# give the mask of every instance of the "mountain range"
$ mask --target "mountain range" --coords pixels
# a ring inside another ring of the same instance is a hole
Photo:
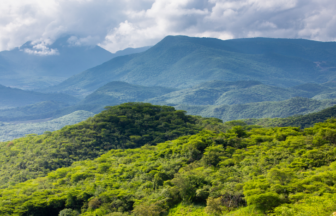
[[[117,52],[113,54],[106,50],[98,46],[86,45],[77,45],[71,43],[71,37],[63,37],[58,39],[49,45],[36,43],[30,41],[17,48],[7,51],[0,52],[0,84],[24,89],[39,89],[54,85],[78,73],[107,61],[115,57],[144,51],[150,47],[137,48],[137,49],[130,48]]]
[[[200,83],[214,80],[233,81],[250,80],[259,81],[265,84],[281,87],[290,87],[310,82],[317,83],[324,83],[335,79],[336,63],[336,42],[320,42],[297,39],[281,39],[259,38],[224,40],[209,38],[195,38],[183,36],[169,36],[143,53],[117,57],[100,65],[82,72],[49,89],[49,91],[66,92],[70,94],[86,96],[105,84],[112,81],[122,81],[132,84],[147,86],[159,86],[177,88],[188,88]]]

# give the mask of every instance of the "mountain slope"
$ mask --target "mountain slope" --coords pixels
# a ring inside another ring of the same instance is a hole
[[[272,118],[250,119],[244,119],[237,121],[238,122],[237,123],[241,121],[246,123],[250,125],[259,125],[265,127],[278,127],[297,126],[303,128],[311,127],[315,124],[317,123],[326,121],[328,119],[332,118],[336,118],[336,106],[335,106],[320,110],[322,111],[307,114],[298,116],[293,116],[285,118]],[[231,122],[226,122],[230,125]],[[234,121],[231,123],[235,123],[236,121]]]
[[[115,105],[127,102],[139,102],[144,101],[147,99],[163,95],[176,90],[176,89],[161,87],[149,87],[134,85],[123,82],[118,81],[114,81],[107,84],[101,87],[91,94],[86,97],[81,103],[84,104],[92,104],[107,105],[112,106],[110,105]]]
[[[331,106],[336,105],[336,100],[322,100],[320,101],[312,99],[304,98],[293,98],[284,101],[272,102],[262,102],[245,104],[229,105],[206,105],[202,106],[198,105],[178,105],[174,108],[181,110],[185,110],[191,115],[199,115],[205,117],[213,117],[221,119],[224,121],[237,120],[235,119],[258,118],[265,118],[286,117],[290,116],[310,113],[319,111]]]
[[[40,102],[45,101],[50,101],[61,102],[70,104],[74,104],[80,100],[72,96],[61,93],[42,93],[30,91],[7,87],[0,85],[0,107],[3,108],[8,108],[12,107],[23,106]]]
[[[64,37],[57,40],[52,45],[46,46],[51,50],[55,50],[54,54],[46,55],[48,54],[29,53],[35,51],[42,51],[36,48],[36,44],[29,42],[26,43],[20,47],[9,51],[4,51],[0,52],[0,76],[1,80],[0,83],[7,86],[14,86],[26,89],[40,89],[60,82],[70,77],[87,69],[103,63],[115,57],[144,51],[149,48],[147,47],[136,49],[130,48],[113,54],[98,46],[78,45],[71,43],[70,37]],[[5,65],[2,67],[1,60],[2,59]]]
[[[85,120],[90,117],[94,115],[94,113],[86,111],[76,111],[70,114],[62,116],[62,117],[47,121],[39,122],[28,122],[16,124],[3,122],[2,124],[0,121],[0,140],[1,142],[18,138],[23,137],[28,134],[42,134],[46,131],[53,131],[58,130],[62,128],[67,125],[72,125]]]
[[[336,43],[332,42],[320,42],[292,39],[279,39],[257,38],[228,40],[224,41],[210,38],[193,38],[182,36],[169,36],[145,52],[140,54],[121,57],[114,59],[96,67],[90,69],[70,78],[51,90],[58,91],[72,91],[82,94],[87,94],[111,81],[124,81],[132,84],[184,88],[206,81],[217,80],[233,81],[244,80],[254,80],[263,82],[264,84],[287,87],[310,82],[317,82],[322,83],[336,78],[334,71],[336,67],[336,54],[334,50]]]
[[[216,81],[209,82],[206,82],[195,86],[191,88],[175,91],[171,93],[147,100],[148,102],[156,104],[165,104],[176,105],[180,104],[193,105],[218,105],[225,104],[229,105],[236,104],[241,104],[266,101],[279,101],[288,99],[299,96],[303,97],[312,96],[311,93],[306,91],[288,88],[287,89],[278,87],[265,85],[257,81],[238,81],[234,82]],[[327,86],[324,88],[330,90]]]

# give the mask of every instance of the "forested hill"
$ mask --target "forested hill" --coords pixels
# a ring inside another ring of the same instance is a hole
[[[240,122],[240,121],[250,125],[259,125],[265,127],[280,127],[295,126],[303,128],[311,127],[316,123],[322,122],[327,120],[328,119],[332,118],[336,118],[336,106],[332,106],[334,107],[327,108],[318,112],[311,113],[304,115],[291,116],[286,118],[272,118],[250,119],[244,119],[236,121],[228,122],[228,124],[235,122]]]
[[[183,36],[169,36],[143,53],[115,58],[99,66],[92,68],[70,78],[59,85],[52,88],[51,91],[64,91],[76,94],[87,94],[112,81],[124,81],[132,84],[184,88],[206,81],[217,80],[235,81],[242,80],[253,80],[260,81],[265,84],[286,87],[312,82],[323,83],[334,79],[336,52],[336,42],[320,42],[297,39],[279,39],[259,38],[224,40],[209,38],[194,38]]]
[[[76,162],[65,168],[61,168],[49,173],[46,177],[41,177],[11,186],[0,190],[0,215],[66,216],[71,215],[94,216],[158,216],[165,215],[172,216],[183,215],[187,216],[212,215],[242,216],[251,215],[261,216],[268,215],[277,215],[296,216],[300,215],[329,216],[336,211],[336,130],[336,120],[332,119],[303,130],[297,127],[257,128],[246,130],[240,126],[236,126],[224,133],[204,130],[194,135],[185,136],[153,146],[147,145],[134,149],[124,149],[112,150],[95,159]],[[133,108],[142,110],[150,121],[146,122],[148,126],[155,118],[150,113],[161,110],[175,115],[177,119],[171,122],[180,122],[187,117],[180,113],[164,107],[150,107],[146,105],[141,108],[137,106]],[[19,153],[20,144],[5,143],[8,150],[5,155],[12,156],[16,162],[4,167],[11,168],[22,164],[15,155]],[[29,147],[28,139],[44,144],[56,140],[62,133],[53,133],[47,138],[41,137],[30,137],[25,140],[25,148]],[[38,170],[44,164],[55,159],[43,160],[42,145],[37,143],[33,151],[41,155],[31,167]],[[51,156],[58,154],[66,149],[71,149],[71,145],[65,144],[60,148],[51,149]],[[128,116],[126,112],[119,116],[119,121]],[[110,115],[105,116],[113,122],[117,118]],[[96,129],[106,124],[97,121]],[[109,135],[107,130],[102,130],[101,134]],[[126,108],[130,112],[130,105],[122,105]],[[71,150],[68,152],[70,159],[73,154]],[[129,127],[128,132],[137,132]],[[83,130],[82,136],[88,139]],[[114,111],[107,109],[106,114]],[[74,141],[79,137],[73,137]],[[160,116],[160,112],[155,112]]]
[[[224,121],[228,121],[240,119],[253,118],[282,118],[291,116],[296,115],[300,115],[307,114],[313,112],[317,112],[329,107],[336,105],[336,99],[328,100],[320,100],[322,101],[306,98],[302,98],[296,97],[288,100],[282,101],[267,101],[263,102],[242,104],[226,105],[227,104],[221,105],[177,105],[175,109],[185,110],[191,115],[199,115],[205,117],[213,117],[221,119]]]
[[[204,127],[197,123],[199,118],[186,115],[184,111],[176,111],[173,107],[163,106],[156,106],[144,103],[128,103],[116,106],[109,107],[104,111],[85,121],[71,126],[67,126],[55,132],[47,132],[42,135],[31,135],[11,141],[0,143],[0,187],[6,187],[10,185],[40,176],[44,176],[49,172],[58,168],[70,166],[73,162],[96,158],[101,155],[112,149],[123,149],[140,147],[146,144],[151,145],[173,139],[185,135],[194,134],[200,131]]]

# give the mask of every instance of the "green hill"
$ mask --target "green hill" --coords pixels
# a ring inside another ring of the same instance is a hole
[[[114,58],[103,64],[85,71],[72,77],[58,85],[49,89],[49,91],[61,91],[73,94],[87,95],[107,83],[113,81],[123,81],[133,84],[149,86],[161,86],[179,88],[187,88],[205,81],[218,80],[232,81],[247,80],[256,80],[268,85],[273,85],[281,87],[288,87],[311,82],[323,83],[334,79],[336,52],[335,53],[336,42],[320,42],[297,39],[281,39],[259,38],[224,40],[205,38],[194,38],[183,36],[169,36],[143,53]]]
[[[245,124],[254,125],[259,125],[265,127],[281,127],[294,126],[304,128],[311,127],[316,123],[323,122],[327,120],[327,119],[334,118],[336,117],[336,106],[334,106],[322,110],[318,112],[311,113],[303,115],[287,117],[288,118],[272,118],[250,119],[243,119],[239,121],[226,122],[228,123],[228,124],[237,122],[238,123],[241,121],[247,123]]]
[[[46,131],[53,131],[58,130],[62,128],[67,125],[72,125],[82,121],[94,115],[94,113],[86,111],[75,111],[75,112],[52,120],[46,121],[36,121],[38,122],[33,121],[20,123],[14,123],[0,122],[0,141],[4,141],[11,140],[22,137],[29,134],[42,134]]]
[[[144,101],[147,99],[159,96],[175,91],[175,89],[162,87],[148,87],[136,85],[129,84],[124,82],[117,81],[111,82],[101,87],[91,94],[86,97],[81,103],[84,104],[90,104],[107,105],[112,106],[110,105],[115,105],[127,102],[137,102]]]
[[[229,105],[268,101],[280,101],[289,99],[293,97],[310,97],[315,95],[308,91],[289,88],[283,88],[265,85],[257,81],[238,81],[234,82],[216,81],[210,81],[194,86],[194,87],[172,92],[158,97],[147,100],[149,102],[155,104],[161,104],[180,105],[184,104],[189,105],[220,105],[225,104]],[[332,90],[325,86],[325,91]]]
[[[0,85],[0,108],[8,108],[28,105],[44,101],[52,101],[73,104],[79,101],[80,100],[72,96],[60,93],[42,93],[30,91],[7,87]]]
[[[191,115],[199,115],[205,117],[213,117],[221,119],[224,121],[228,121],[240,119],[253,118],[267,118],[286,117],[290,116],[310,113],[319,111],[331,106],[336,105],[336,100],[317,100],[305,98],[293,98],[284,101],[270,102],[262,102],[245,104],[227,105],[203,105],[205,106],[197,105],[179,105],[175,106],[176,109],[181,110],[185,110]]]
[[[185,111],[175,111],[174,107],[162,106],[155,106],[144,103],[127,103],[117,106],[109,107],[104,111],[85,121],[71,126],[67,126],[55,132],[47,132],[42,135],[31,135],[11,141],[0,143],[0,187],[5,187],[20,182],[40,176],[44,176],[49,172],[58,168],[70,166],[73,162],[96,158],[101,155],[112,149],[123,149],[139,147],[147,144],[151,145],[168,140],[171,140],[183,135],[194,134],[201,130],[203,126],[195,124],[198,118],[185,115]]]
[[[0,190],[0,215],[48,215],[52,216],[65,215],[101,216],[105,215],[118,216],[132,215],[136,216],[218,215],[239,216],[254,215],[258,216],[269,215],[284,215],[291,216],[304,215],[329,216],[335,211],[336,201],[336,180],[335,135],[336,121],[333,119],[302,130],[296,127],[268,128],[254,128],[248,131],[239,126],[234,127],[225,133],[215,133],[211,131],[202,131],[194,135],[185,136],[153,146],[147,145],[134,149],[124,149],[112,150],[93,160],[78,161],[66,168],[61,168],[49,173],[48,176],[34,179]]]

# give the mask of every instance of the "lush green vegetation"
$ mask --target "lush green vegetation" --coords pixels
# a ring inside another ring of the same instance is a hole
[[[34,179],[0,190],[0,211],[2,215],[119,215],[154,216],[165,215],[266,215],[309,215],[330,216],[336,209],[335,195],[336,189],[336,119],[332,119],[303,130],[297,127],[260,128],[252,127],[247,130],[240,126],[234,126],[225,133],[204,130],[195,135],[183,136],[174,140],[164,142],[155,146],[147,145],[134,149],[123,149],[111,150],[96,159],[76,162],[69,167],[57,169],[46,176]]]
[[[202,106],[198,105],[178,105],[174,107],[177,109],[185,110],[191,115],[198,115],[206,117],[213,117],[221,119],[224,121],[228,121],[240,119],[255,118],[268,118],[285,117],[297,115],[320,111],[324,109],[336,105],[336,99],[330,100],[317,100],[305,98],[292,98],[284,101],[272,102],[264,102],[244,104],[226,105],[206,105]]]
[[[34,122],[34,121],[22,123],[12,123],[0,122],[0,141],[5,141],[14,139],[22,137],[29,134],[42,134],[46,131],[53,131],[58,130],[67,125],[72,125],[82,121],[94,115],[94,113],[86,111],[76,111],[72,113],[52,120],[46,121],[42,121]]]
[[[212,120],[201,121],[197,118],[185,115],[185,111],[176,111],[173,107],[163,106],[155,106],[144,103],[127,103],[117,106],[109,107],[104,111],[87,120],[72,126],[67,126],[58,131],[52,132],[46,132],[42,135],[27,135],[26,137],[6,142],[0,143],[0,187],[5,187],[40,176],[44,176],[49,172],[58,168],[69,166],[74,162],[89,159],[93,159],[103,154],[112,149],[123,149],[140,147],[146,144],[151,145],[173,139],[183,135],[194,134],[201,130],[201,128],[207,126],[207,122]],[[196,124],[199,120],[200,124]]]

